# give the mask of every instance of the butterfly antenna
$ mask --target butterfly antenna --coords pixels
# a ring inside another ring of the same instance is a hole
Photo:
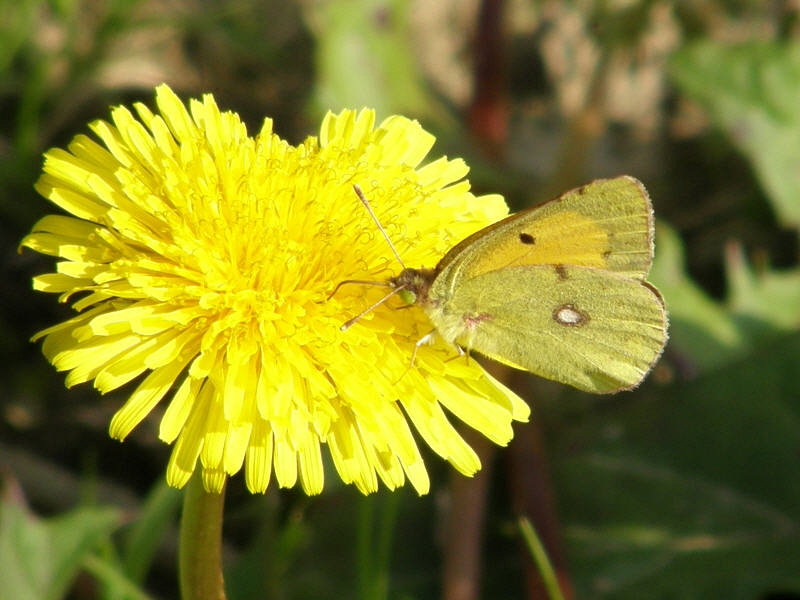
[[[406,289],[401,286],[394,289],[372,305],[354,317],[350,319],[340,326],[340,331],[345,331],[348,329],[364,316],[374,310],[379,306],[386,302],[390,298],[404,289]]]
[[[325,300],[330,300],[338,291],[343,285],[350,284],[357,284],[374,286],[385,287],[389,287],[388,282],[379,282],[368,280],[362,280],[353,279],[347,280],[340,281],[334,289]]]
[[[363,192],[358,184],[354,184],[353,187],[356,194],[377,226],[379,230],[387,242],[390,248],[401,266],[405,270],[405,266],[400,256],[386,232],[371,207]]]

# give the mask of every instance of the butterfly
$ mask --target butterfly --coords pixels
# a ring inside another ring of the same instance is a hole
[[[499,362],[592,393],[610,393],[634,388],[644,379],[662,353],[667,340],[667,312],[660,292],[646,280],[654,252],[654,218],[650,199],[642,183],[629,175],[595,181],[567,192],[550,201],[512,215],[469,236],[446,253],[434,269],[407,268],[387,281],[393,293],[422,309],[441,338],[469,352],[475,351]],[[375,218],[360,190],[355,190]]]

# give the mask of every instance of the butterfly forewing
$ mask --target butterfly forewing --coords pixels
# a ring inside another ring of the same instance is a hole
[[[619,273],[642,280],[649,270],[653,251],[653,214],[648,194],[639,181],[626,175],[618,178],[596,181],[566,193],[551,201],[509,217],[470,236],[448,252],[437,267],[439,276],[450,282],[451,289],[457,286],[456,278],[475,276],[490,271],[523,265],[569,265],[590,267]]]

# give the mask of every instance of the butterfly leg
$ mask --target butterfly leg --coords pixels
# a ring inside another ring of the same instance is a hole
[[[398,383],[414,366],[418,349],[423,345],[432,342],[436,334],[436,330],[434,329],[424,336],[418,340],[415,344],[410,363],[408,367],[401,376],[398,380]]]
[[[418,350],[422,345],[433,343],[436,333],[435,329],[425,335],[416,342],[412,355],[411,361],[410,368],[413,368]]]
[[[414,350],[412,354],[410,368],[413,368],[418,350],[422,345],[433,343],[438,331],[434,329],[425,335],[416,342]],[[469,362],[469,350],[465,351],[461,346],[454,342],[451,344],[455,349],[458,355],[456,356],[448,358],[446,362],[465,356]]]
[[[470,353],[468,347],[466,350],[457,344],[453,342],[453,346],[457,352],[457,356],[449,357],[446,362],[458,359],[466,356],[467,364],[469,364]]]

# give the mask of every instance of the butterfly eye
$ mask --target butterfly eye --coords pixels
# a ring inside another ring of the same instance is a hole
[[[415,292],[409,289],[405,289],[399,292],[399,297],[407,304],[411,305],[415,304],[417,300],[417,296]]]

